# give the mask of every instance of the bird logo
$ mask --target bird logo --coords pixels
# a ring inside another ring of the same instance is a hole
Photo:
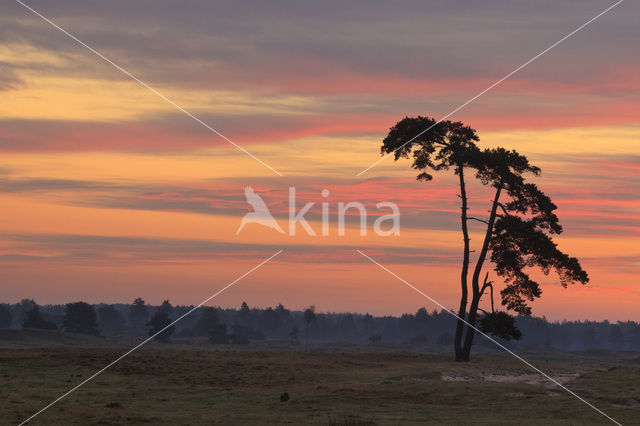
[[[237,231],[236,230],[236,235],[238,235],[244,226],[249,223],[257,223],[274,229],[283,234],[285,233],[271,214],[263,199],[250,187],[246,187],[244,190],[247,202],[253,207],[254,211],[245,214]]]

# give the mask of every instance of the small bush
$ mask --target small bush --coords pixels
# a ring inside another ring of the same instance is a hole
[[[369,337],[369,342],[373,344],[380,343],[381,343],[382,339],[383,338],[379,335],[374,335]]]
[[[483,332],[507,340],[519,340],[522,335],[521,331],[515,326],[515,318],[505,312],[498,311],[484,315],[480,320],[479,329]]]

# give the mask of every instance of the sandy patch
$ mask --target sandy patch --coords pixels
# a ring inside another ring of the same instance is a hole
[[[548,387],[555,387],[557,385],[546,377],[540,374],[518,374],[514,375],[502,374],[484,374],[478,378],[474,378],[466,376],[442,375],[441,378],[443,381],[456,382],[467,382],[473,380],[482,380],[490,382],[509,383],[523,383],[533,385],[542,385]],[[549,375],[560,384],[565,384],[579,377],[579,373],[571,374],[564,373]]]
[[[486,381],[505,383],[522,383],[534,385],[543,385],[549,387],[558,386],[548,378],[540,374],[527,374],[513,375],[491,374],[486,374],[481,377]],[[549,374],[554,380],[561,384],[565,384],[578,377],[580,375],[576,373],[577,374]]]
[[[463,376],[457,376],[443,375],[442,374],[441,379],[445,381],[456,382],[466,382],[471,380],[471,378]]]

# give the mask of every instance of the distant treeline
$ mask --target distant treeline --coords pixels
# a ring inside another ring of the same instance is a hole
[[[267,309],[251,308],[244,301],[239,309],[201,307],[172,326],[168,326],[172,321],[190,311],[194,306],[173,306],[168,300],[159,306],[150,306],[139,297],[131,304],[101,304],[91,305],[80,301],[64,305],[39,305],[29,298],[15,304],[0,304],[0,328],[40,328],[103,336],[127,333],[155,335],[158,341],[169,342],[183,338],[206,337],[212,343],[242,344],[254,340],[286,340],[294,344],[301,344],[307,341],[316,342],[388,343],[419,342],[447,345],[452,344],[455,321],[451,314],[444,311],[429,312],[423,307],[414,314],[405,314],[399,317],[351,313],[318,313],[311,307],[303,311],[288,310],[282,305]],[[522,332],[522,339],[518,341],[500,342],[513,348],[526,349],[553,348],[567,350],[602,348],[614,350],[640,350],[640,324],[631,321],[612,323],[608,322],[576,321],[550,322],[543,318],[520,316],[516,319],[517,326]],[[479,339],[478,344],[493,345],[485,339]]]

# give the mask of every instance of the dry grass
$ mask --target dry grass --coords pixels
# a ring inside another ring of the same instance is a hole
[[[560,389],[533,381],[489,381],[486,377],[520,377],[530,373],[524,365],[510,358],[481,356],[466,364],[453,363],[448,356],[411,353],[320,353],[183,350],[157,347],[138,351],[39,416],[32,424],[327,424],[338,425],[405,424],[607,424],[606,419]],[[110,348],[0,349],[1,404],[0,421],[10,424],[18,423],[117,357],[123,350]],[[578,373],[567,386],[624,424],[639,424],[640,370],[638,359],[575,357],[569,362],[535,360],[544,371],[564,377]],[[445,381],[442,376],[465,377],[465,381]],[[280,403],[280,395],[286,391],[291,396],[289,401]]]

